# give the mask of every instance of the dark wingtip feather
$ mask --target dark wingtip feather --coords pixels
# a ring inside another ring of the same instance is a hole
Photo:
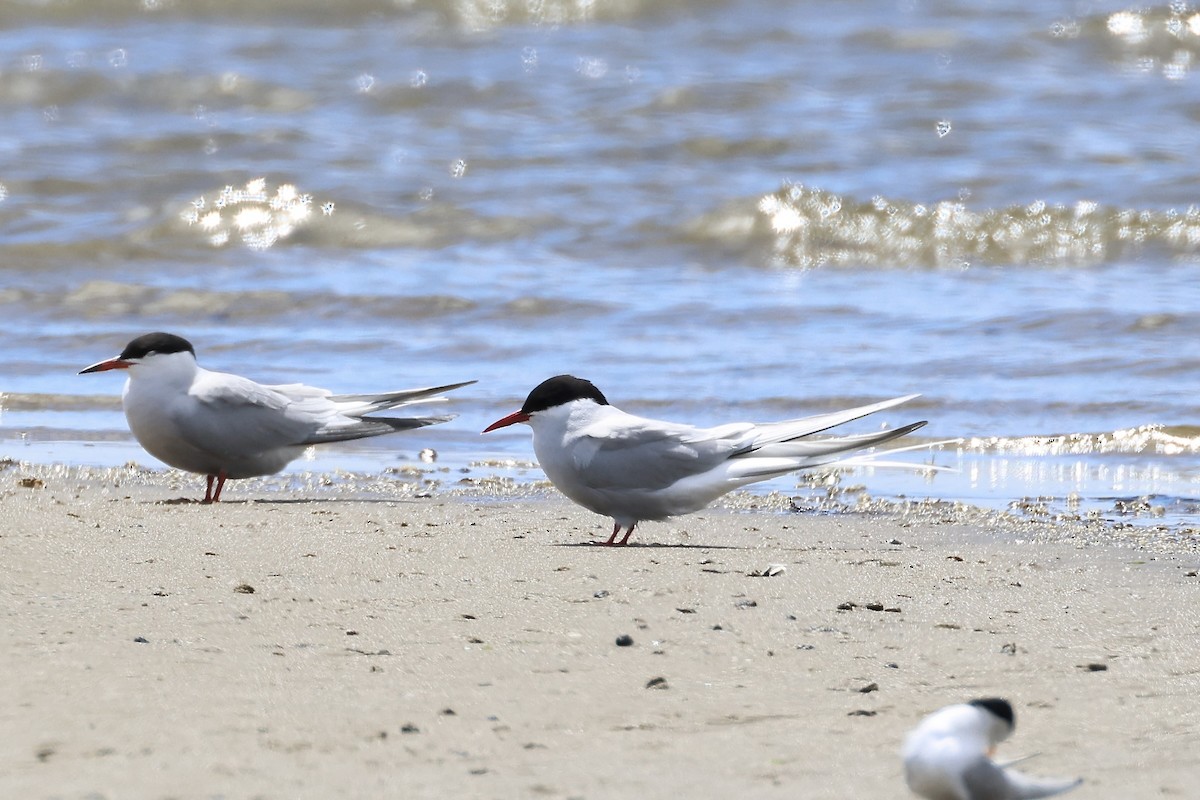
[[[334,395],[329,398],[332,402],[362,402],[374,404],[375,408],[358,413],[369,413],[376,411],[416,402],[427,402],[446,399],[435,397],[437,395],[477,383],[476,379],[469,381],[439,386],[402,390],[375,394],[365,393]]]
[[[360,423],[352,427],[332,428],[317,431],[299,444],[304,446],[341,441],[349,441],[389,434],[395,432],[410,430],[453,420],[458,415],[445,415],[426,417],[370,417],[360,418]]]

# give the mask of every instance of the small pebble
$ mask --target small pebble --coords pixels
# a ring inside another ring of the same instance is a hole
[[[400,728],[402,733],[409,734],[419,733],[419,728],[415,724],[407,723]]]
[[[148,639],[142,636],[137,636],[132,640],[136,643],[149,643]]]
[[[668,689],[667,680],[663,677],[655,677],[646,683],[646,688],[664,689]]]
[[[857,691],[865,694],[874,692],[879,690],[879,686],[876,682],[872,682],[858,689]]]
[[[593,597],[597,599],[602,599],[608,597],[611,593],[607,590],[599,590],[594,593]]]
[[[232,590],[236,593],[251,594],[255,593],[254,587],[248,584],[241,584],[237,586]]]
[[[616,638],[615,642],[618,647],[628,647],[633,645],[634,641],[630,635],[626,634],[622,634]]]
[[[1109,667],[1105,664],[1092,662],[1082,666],[1086,671],[1093,672],[1107,671]]]

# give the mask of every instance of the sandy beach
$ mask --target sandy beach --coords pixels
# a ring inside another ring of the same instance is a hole
[[[146,471],[127,481],[94,471],[9,464],[0,474],[5,572],[0,796],[18,798],[906,798],[898,752],[905,734],[926,712],[973,697],[999,695],[1014,702],[1018,726],[1001,757],[1040,754],[1021,767],[1032,774],[1086,778],[1072,798],[1196,797],[1200,760],[1200,558],[1184,543],[1178,553],[1152,552],[1033,525],[1027,529],[888,514],[824,515],[717,509],[638,530],[632,548],[610,549],[585,544],[608,533],[607,522],[547,493],[508,498],[450,492],[345,496],[335,488],[285,492],[238,482],[217,507],[176,500],[197,494],[199,479]]]

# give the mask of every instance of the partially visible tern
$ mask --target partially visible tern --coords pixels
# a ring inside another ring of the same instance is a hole
[[[945,707],[925,717],[906,739],[903,754],[906,783],[913,792],[928,800],[1033,800],[1063,793],[1080,785],[1083,779],[1038,779],[1027,776],[1006,765],[997,764],[991,757],[996,746],[1015,730],[1015,718],[1011,704],[1002,698],[985,698]]]
[[[237,375],[206,370],[197,364],[194,348],[185,338],[159,331],[134,338],[119,355],[83,369],[80,374],[122,369],[129,374],[123,393],[123,407],[131,432],[148,453],[172,467],[208,476],[205,502],[219,502],[224,481],[277,473],[311,445],[371,437],[449,421],[454,416],[396,417],[367,417],[374,412],[420,403],[444,401],[438,394],[468,385],[475,381],[377,394],[333,395],[330,391],[301,384],[263,385]]]
[[[739,423],[703,428],[635,416],[615,408],[592,382],[569,375],[560,375],[546,380],[531,391],[521,409],[489,425],[483,433],[522,422],[532,427],[534,450],[541,467],[552,483],[571,500],[593,512],[614,518],[613,533],[603,545],[626,545],[637,523],[696,512],[735,488],[795,471],[831,464],[882,463],[870,455],[850,456],[857,451],[899,438],[927,424],[923,421],[877,432],[840,436],[815,436],[828,429],[908,401],[919,395],[911,395],[838,412],[767,424]],[[622,528],[627,529],[623,538],[616,540]]]

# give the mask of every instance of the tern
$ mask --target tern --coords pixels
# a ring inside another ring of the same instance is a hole
[[[990,757],[996,745],[1011,735],[1015,727],[1014,712],[1009,702],[999,698],[985,698],[945,707],[925,717],[907,738],[903,752],[906,783],[913,792],[928,800],[1030,800],[1052,796],[1071,790],[1082,783],[1082,779],[1047,780],[1032,778],[994,761]]]
[[[237,375],[207,370],[198,365],[192,343],[172,333],[154,332],[134,338],[119,355],[84,368],[79,374],[121,369],[129,373],[122,395],[124,412],[132,433],[146,451],[169,466],[207,476],[205,503],[219,501],[224,481],[277,473],[311,445],[364,438],[446,422],[454,416],[398,417],[371,417],[366,414],[418,403],[444,401],[438,395],[476,381],[378,394],[333,395],[330,391],[301,384],[264,385]]]
[[[530,392],[521,409],[489,425],[484,433],[521,422],[532,427],[534,450],[542,470],[560,491],[577,504],[614,520],[613,533],[603,545],[625,546],[636,525],[645,520],[660,521],[670,517],[695,512],[736,488],[795,471],[835,463],[872,463],[891,466],[868,455],[855,459],[848,454],[906,435],[927,424],[923,421],[879,432],[841,436],[814,436],[831,428],[908,401],[919,395],[911,395],[843,411],[772,423],[734,423],[708,428],[644,418],[615,409],[592,382],[566,374],[545,380]],[[622,528],[627,529],[623,538],[616,540]]]

